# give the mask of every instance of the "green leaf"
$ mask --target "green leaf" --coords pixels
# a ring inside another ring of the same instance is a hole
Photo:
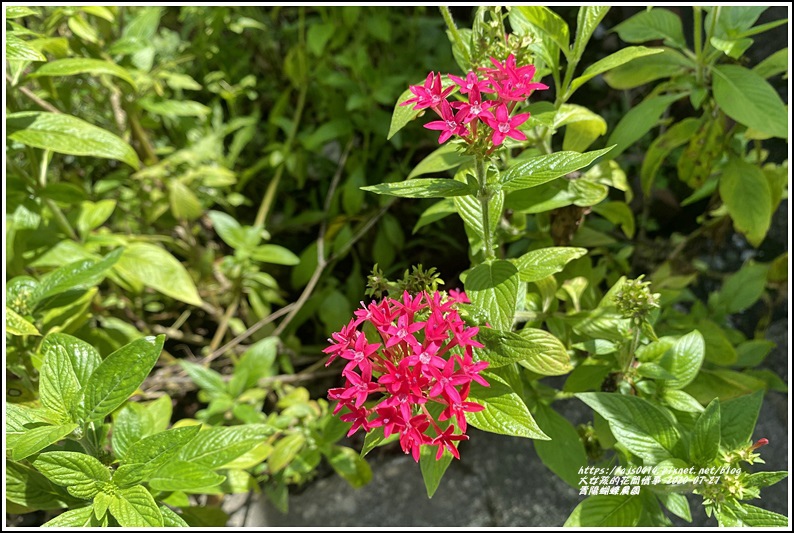
[[[160,491],[168,491],[201,492],[201,489],[209,489],[222,483],[227,477],[216,473],[206,467],[190,462],[177,460],[165,463],[146,479],[152,489]]]
[[[575,41],[572,49],[571,60],[578,61],[581,57],[593,33],[610,8],[607,6],[583,6],[579,8],[577,16],[577,24]]]
[[[562,125],[566,126],[562,147],[563,151],[583,152],[599,137],[605,134],[607,130],[606,121],[599,115],[582,106],[571,104],[562,104],[555,116],[554,126],[555,130]]]
[[[84,402],[81,412],[82,418],[86,421],[100,421],[117,408],[134,393],[144,380],[156,363],[162,350],[165,336],[161,335],[157,337],[149,336],[132,342],[110,354],[93,372],[86,385],[84,393]]]
[[[640,177],[643,194],[649,197],[656,176],[662,163],[674,149],[688,143],[697,132],[701,124],[699,120],[692,117],[688,117],[670,127],[663,133],[654,139],[648,149],[642,162]]]
[[[154,421],[152,416],[148,409],[141,404],[136,402],[131,402],[126,404],[120,409],[115,412],[113,418],[113,429],[111,442],[113,451],[118,459],[125,459],[127,451],[131,445],[153,432]]]
[[[762,472],[757,472],[749,475],[745,478],[744,485],[746,487],[762,487],[760,488],[771,486],[788,477],[788,472],[784,471],[766,471]]]
[[[565,247],[550,247],[531,251],[512,261],[518,269],[519,273],[519,280],[526,282],[534,282],[554,274],[563,270],[566,264],[573,260],[583,256],[588,252],[585,248]]]
[[[517,6],[512,8],[510,12],[511,24],[514,24],[514,19],[519,20],[519,26],[523,25],[527,25],[543,36],[552,40],[567,57],[569,53],[569,43],[570,39],[568,26],[562,18],[548,8],[543,6]]]
[[[6,459],[5,466],[5,496],[6,500],[31,509],[50,510],[65,508],[82,502],[71,497],[62,488],[52,484],[47,478],[33,468]]]
[[[788,138],[788,113],[787,108],[773,87],[762,77],[753,71],[738,65],[718,65],[712,68],[714,98],[726,115],[740,123],[759,131],[784,139]]]
[[[437,173],[456,168],[469,159],[461,154],[456,144],[452,143],[447,143],[435,150],[418,163],[405,179],[409,180],[421,175],[432,173]]]
[[[139,476],[144,479],[152,473],[158,470],[164,464],[172,460],[179,450],[197,436],[200,430],[200,426],[186,426],[172,429],[147,436],[131,444],[125,454],[125,466],[134,468],[136,477]],[[131,474],[125,473],[124,483],[129,483],[132,478]],[[113,480],[120,485],[123,478],[117,479],[121,466]]]
[[[143,98],[136,103],[143,109],[153,114],[170,117],[204,117],[211,112],[210,108],[198,102],[189,100],[156,100],[153,98]]]
[[[217,211],[208,211],[207,215],[210,218],[217,233],[225,243],[235,249],[246,250],[252,249],[258,245],[262,237],[262,228],[242,227],[236,219],[225,213]]]
[[[739,59],[749,47],[753,45],[753,40],[749,38],[727,39],[723,39],[716,37],[711,37],[709,42],[714,48],[723,52],[728,56],[734,59]]]
[[[178,458],[182,460],[192,462],[211,469],[223,466],[259,445],[265,438],[272,434],[274,430],[269,426],[262,424],[248,424],[244,426],[224,427],[216,427],[203,430],[180,450]]]
[[[352,448],[341,446],[333,446],[327,458],[333,469],[354,488],[360,488],[368,484],[372,478],[372,472],[368,463],[356,452]]]
[[[616,68],[604,74],[604,79],[611,88],[620,90],[631,89],[658,79],[675,77],[690,69],[694,69],[695,65],[693,61],[675,49],[664,47],[659,47],[660,53],[648,56],[644,56]]]
[[[486,311],[491,326],[498,330],[509,331],[512,327],[515,313],[519,281],[518,271],[512,263],[502,260],[495,260],[478,265],[470,270],[466,278],[465,285],[466,293],[474,305]]]
[[[95,75],[100,75],[104,74],[117,77],[129,83],[135,91],[137,90],[135,82],[129,72],[124,68],[112,62],[98,59],[81,57],[77,58],[68,58],[60,59],[46,63],[29,75],[29,77],[52,76],[68,76],[78,74],[87,73]]]
[[[41,453],[33,462],[33,466],[53,483],[66,487],[69,494],[81,499],[90,500],[101,490],[104,484],[109,482],[111,478],[108,468],[93,457],[84,453],[63,451]]]
[[[87,376],[99,363],[99,357],[92,347],[81,346],[78,342],[72,343],[72,339],[78,341],[69,335],[55,333],[51,336],[58,336],[42,346],[43,363],[40,370],[39,391],[40,401],[45,408],[59,415],[60,421],[76,421],[77,417],[78,406],[82,397],[82,384],[78,378],[77,371],[81,371],[82,383],[87,383]],[[84,354],[89,356],[90,362],[83,359]]]
[[[387,140],[390,139],[400,130],[406,125],[417,117],[422,110],[414,110],[412,105],[403,106],[402,103],[415,96],[408,88],[400,96],[395,105],[391,120],[389,131],[387,136]]]
[[[79,261],[65,265],[48,274],[42,278],[33,293],[32,298],[37,307],[46,302],[47,299],[68,291],[87,289],[98,285],[104,278],[107,271],[119,260],[124,248],[118,248],[99,261],[91,260]]]
[[[609,155],[609,159],[615,158],[647,133],[655,126],[666,109],[675,101],[683,97],[685,93],[648,97],[639,104],[630,109],[622,118],[612,132],[607,142],[610,145],[616,145]]]
[[[727,312],[732,314],[746,310],[758,301],[764,293],[768,269],[768,265],[755,263],[751,261],[742,266],[740,270],[726,278],[719,292],[719,300]]]
[[[598,75],[630,62],[641,57],[657,54],[663,51],[659,48],[650,48],[642,46],[630,46],[613,53],[597,61],[591,65],[578,77],[572,81],[568,94],[569,96],[586,82]]]
[[[551,440],[534,440],[534,446],[539,458],[548,468],[572,487],[579,488],[579,469],[588,465],[587,455],[581,439],[575,427],[566,419],[550,407],[539,403],[535,413],[535,418],[540,428]]]
[[[8,6],[5,10],[5,14],[7,19],[13,19],[31,15],[37,16],[41,15],[40,11],[26,6]]]
[[[775,342],[764,340],[753,339],[742,343],[737,348],[737,358],[735,362],[736,366],[741,367],[755,367],[762,363],[770,352],[778,345]]]
[[[201,306],[202,302],[195,284],[187,271],[180,261],[164,249],[156,245],[147,243],[133,243],[128,246],[115,266],[115,270],[126,279],[151,288],[165,295],[186,303],[196,306]]]
[[[164,527],[191,527],[184,520],[182,517],[165,505],[159,504],[158,506],[161,512],[163,519]]]
[[[772,213],[772,194],[769,183],[761,169],[756,166],[741,159],[732,158],[725,167],[719,182],[720,195],[733,221],[736,230],[744,234],[752,245],[758,247],[765,237],[771,223]]]
[[[9,138],[29,146],[48,150],[59,153],[80,156],[87,156],[119,160],[126,163],[137,170],[139,166],[138,158],[132,147],[116,135],[70,115],[46,112],[26,112],[8,114],[6,121],[6,125]]]
[[[453,205],[464,222],[465,226],[466,232],[469,237],[470,247],[473,254],[483,249],[483,242],[482,237],[484,233],[482,211],[482,206],[479,199],[472,195],[452,197]],[[497,227],[502,216],[505,196],[503,192],[499,191],[498,193],[492,195],[488,202],[489,212],[489,218],[488,222],[492,235]]]
[[[40,527],[67,527],[71,528],[80,527],[97,527],[101,525],[94,515],[94,509],[92,505],[79,508],[68,510],[46,522]]]
[[[500,377],[490,372],[484,372],[481,374],[491,386],[487,388],[476,383],[472,384],[468,401],[476,403],[485,407],[483,411],[466,413],[466,421],[478,429],[499,434],[536,439],[550,439],[539,427],[521,397]]]
[[[665,388],[674,389],[680,389],[692,382],[700,369],[705,356],[705,342],[702,335],[695,330],[677,339],[673,346],[659,361],[659,365],[676,377],[675,379],[661,380],[660,384]]]
[[[35,326],[24,317],[15,312],[12,308],[6,306],[5,321],[5,331],[10,334],[15,336],[32,335],[40,336],[41,334]]]
[[[593,163],[596,159],[612,150],[613,146],[603,149],[582,153],[561,151],[550,154],[533,157],[525,160],[510,168],[502,174],[502,190],[508,192],[535,187],[580,169]]]
[[[117,490],[109,505],[110,512],[122,527],[164,527],[163,517],[152,495],[141,485]]]
[[[288,249],[281,246],[271,244],[259,245],[251,251],[251,256],[254,260],[267,263],[291,266],[299,264],[300,260],[293,252]]]
[[[292,433],[278,440],[274,446],[273,451],[268,459],[268,465],[270,472],[275,473],[285,468],[298,454],[304,446],[306,442],[305,436],[301,433]]]
[[[468,195],[473,192],[468,185],[451,179],[435,178],[425,178],[393,183],[386,183],[370,186],[361,187],[362,190],[386,195],[409,198],[441,198]]]
[[[488,361],[490,369],[499,368],[516,362],[536,373],[542,375],[563,375],[571,370],[570,360],[566,349],[558,339],[546,331],[526,327],[517,333],[506,331],[499,331],[488,328],[480,328],[477,339],[485,345],[485,349],[475,349],[475,353],[478,359]]]
[[[437,451],[435,447],[426,445],[420,448],[420,454],[419,463],[428,498],[432,498],[439,486],[443,476],[453,460],[453,456],[449,451],[445,449],[440,459],[436,460],[436,455]]]
[[[758,392],[722,402],[720,408],[721,443],[726,450],[734,450],[747,445],[751,439],[763,400],[763,391]]]
[[[243,354],[235,366],[234,375],[244,375],[245,379],[242,384],[240,392],[246,390],[255,386],[260,378],[268,376],[273,374],[273,369],[280,341],[278,337],[266,337],[249,346]]]
[[[739,516],[743,526],[762,528],[779,527],[789,527],[789,518],[783,515],[744,503],[740,503],[741,509],[745,512]]]
[[[210,393],[211,396],[224,395],[228,394],[228,387],[221,374],[211,369],[195,363],[185,360],[178,360],[179,363],[188,374],[194,383],[200,388]]]
[[[74,422],[55,426],[47,425],[36,427],[25,432],[22,438],[15,443],[11,452],[11,458],[16,461],[21,460],[59,441],[71,433],[79,425]]]
[[[643,510],[641,499],[634,496],[621,496],[617,495],[605,496],[596,495],[587,497],[573,511],[564,524],[565,527],[635,527],[640,520]]]
[[[20,61],[47,61],[46,57],[39,51],[33,47],[27,42],[7,30],[5,38],[6,50],[5,56],[7,60]]]
[[[203,206],[198,198],[189,187],[177,179],[172,179],[167,182],[169,194],[169,202],[173,216],[177,219],[191,221],[200,217],[203,212]]]
[[[773,76],[787,72],[789,61],[788,57],[789,53],[788,46],[774,53],[766,58],[752,69],[755,73],[765,79],[767,79]]]
[[[690,442],[689,453],[691,461],[696,465],[706,466],[718,456],[720,445],[720,407],[718,399],[714,399],[699,416],[692,431],[692,436]]]
[[[703,412],[704,408],[697,400],[687,393],[683,391],[674,389],[663,389],[661,394],[663,400],[666,404],[674,409],[684,412],[697,413]]]
[[[678,15],[666,9],[656,8],[640,12],[621,23],[612,30],[618,33],[622,40],[632,43],[640,43],[663,38],[666,44],[681,49],[686,49],[686,41],[684,37],[682,24]]]
[[[661,492],[656,494],[657,497],[661,502],[670,512],[686,521],[686,522],[691,523],[692,519],[689,503],[686,497],[682,494]]]
[[[109,219],[115,209],[117,200],[107,199],[95,203],[88,201],[81,202],[81,207],[77,222],[78,231],[83,238],[87,236],[90,231],[99,227]]]
[[[680,438],[679,434],[672,421],[664,411],[648,401],[638,397],[599,392],[577,393],[577,397],[606,419],[615,438],[632,453],[653,464],[672,457],[671,451]]]

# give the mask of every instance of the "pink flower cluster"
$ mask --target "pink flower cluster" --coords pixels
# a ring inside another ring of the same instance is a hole
[[[402,449],[418,462],[421,445],[438,446],[436,458],[440,458],[446,448],[457,458],[460,456],[454,441],[468,440],[465,413],[481,411],[485,407],[467,400],[472,380],[487,388],[488,383],[479,373],[489,365],[485,361],[473,362],[472,348],[484,346],[473,339],[479,330],[464,323],[455,307],[459,303],[470,303],[464,293],[452,290],[445,299],[440,293],[423,292],[413,297],[405,291],[402,301],[388,298],[362,306],[351,321],[328,340],[332,345],[322,351],[330,355],[327,366],[338,357],[346,361],[342,374],[345,379],[344,387],[329,389],[328,399],[337,401],[333,414],[348,409],[339,419],[352,423],[348,437],[361,428],[366,432],[382,426],[385,437],[398,433]],[[362,330],[369,324],[377,333],[381,342],[370,343]],[[436,420],[427,407],[434,401],[443,409]],[[450,420],[445,429],[439,422]],[[370,399],[376,399],[375,404],[367,404]]]
[[[527,136],[516,128],[530,118],[530,113],[511,115],[518,103],[525,100],[536,90],[548,89],[548,85],[531,82],[536,70],[534,65],[516,66],[515,58],[512,54],[502,63],[491,57],[494,68],[480,68],[481,78],[476,71],[470,71],[464,79],[451,75],[447,77],[455,83],[443,88],[440,73],[429,73],[424,84],[408,87],[414,96],[399,104],[403,106],[413,104],[415,110],[430,108],[443,119],[426,123],[425,128],[441,131],[438,143],[443,143],[455,134],[471,144],[478,136],[478,124],[483,123],[490,129],[493,146],[501,145],[507,136],[522,141]],[[460,87],[460,93],[467,96],[467,101],[448,102],[447,98],[456,86]],[[483,94],[492,94],[494,99],[485,99]]]

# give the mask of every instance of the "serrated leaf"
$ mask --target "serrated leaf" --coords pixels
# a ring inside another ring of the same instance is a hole
[[[684,37],[681,19],[674,12],[661,8],[656,8],[639,12],[612,29],[618,34],[622,40],[632,43],[640,43],[658,39],[664,39],[665,44],[682,49],[686,49],[686,41]]]
[[[535,413],[535,418],[542,431],[550,437],[549,441],[537,440],[533,442],[539,458],[548,468],[572,487],[578,488],[581,477],[578,472],[580,468],[588,465],[587,455],[581,439],[575,427],[566,419],[551,408],[543,404],[539,403]]]
[[[48,510],[60,509],[72,506],[80,502],[67,494],[65,490],[53,484],[39,472],[28,466],[6,459],[5,466],[5,496],[6,500],[31,509]]]
[[[63,349],[61,344],[52,343],[42,348],[43,363],[40,370],[39,389],[39,395],[42,406],[54,413],[58,414],[61,420],[71,422],[77,420],[77,408],[82,397],[82,387],[76,374],[73,362],[73,357],[68,349]],[[98,361],[90,361],[94,366],[98,365]],[[62,335],[67,339],[61,339],[68,341],[69,335]],[[80,364],[79,360],[74,362],[76,364]]]
[[[108,468],[93,457],[84,453],[63,451],[46,452],[39,455],[33,463],[36,469],[54,483],[65,487],[70,494],[80,499],[91,500],[102,488],[104,483],[110,482],[111,476]]]
[[[200,426],[189,426],[171,429],[145,437],[131,444],[125,454],[125,466],[134,467],[136,475],[144,479],[173,459],[180,449],[197,436],[200,430]],[[130,473],[125,473],[124,483],[130,483],[132,478]],[[120,484],[121,480],[114,476],[114,482]]]
[[[763,391],[758,391],[752,394],[721,402],[720,411],[721,443],[726,450],[734,450],[747,445],[750,441],[753,433],[763,400]]]
[[[676,340],[673,346],[659,361],[659,365],[676,377],[675,379],[661,380],[659,384],[666,388],[675,389],[680,389],[692,382],[700,369],[705,356],[705,342],[702,335],[695,330]]]
[[[614,146],[602,149],[583,153],[561,151],[550,154],[532,157],[523,161],[512,167],[502,174],[502,190],[508,192],[535,187],[580,169],[591,164],[599,157],[611,151]]]
[[[161,512],[163,519],[164,527],[191,527],[184,520],[182,517],[165,505],[159,504],[158,506]]]
[[[132,243],[126,249],[114,268],[116,272],[135,283],[149,287],[165,295],[186,303],[196,306],[201,306],[202,302],[195,284],[183,264],[167,251],[153,244],[145,243]]]
[[[11,458],[16,461],[21,460],[59,441],[71,433],[79,425],[74,422],[55,426],[47,425],[36,427],[25,432],[21,438],[15,441],[11,454]]]
[[[118,490],[109,504],[110,512],[122,527],[132,527],[136,528],[147,527],[163,527],[163,517],[152,495],[141,485]]]
[[[28,42],[21,39],[16,35],[10,32],[6,32],[5,40],[6,48],[5,56],[7,60],[20,61],[46,61],[46,57],[39,51],[33,47]]]
[[[210,428],[203,430],[180,450],[178,458],[182,460],[189,461],[212,469],[223,466],[257,446],[273,433],[273,428],[263,424],[248,424],[244,426]]]
[[[757,472],[749,475],[745,478],[744,485],[746,487],[762,487],[760,488],[771,486],[788,477],[788,472],[784,471],[766,471],[762,472]]]
[[[87,289],[97,285],[103,280],[107,272],[119,259],[124,248],[118,248],[99,261],[91,260],[79,261],[65,265],[44,276],[34,290],[32,296],[32,301],[35,302],[35,307],[39,307],[52,297],[68,291]]]
[[[368,463],[354,450],[348,447],[340,446],[333,446],[327,457],[330,464],[338,474],[354,488],[360,488],[368,484],[372,478],[372,472]]]
[[[563,270],[566,264],[573,260],[583,256],[588,252],[585,248],[565,247],[551,247],[530,251],[516,259],[512,260],[518,269],[520,280],[526,282],[534,282],[540,280]]]
[[[163,465],[155,472],[149,476],[147,480],[152,489],[163,491],[201,492],[201,489],[209,489],[222,483],[227,478],[207,468],[190,462],[177,460],[169,462]]]
[[[695,423],[692,433],[689,450],[691,461],[696,465],[700,465],[705,466],[718,456],[720,445],[720,407],[718,399],[714,399],[700,415]]]
[[[476,403],[485,407],[481,412],[466,412],[466,420],[473,426],[484,431],[513,436],[535,439],[550,439],[547,435],[540,429],[521,398],[501,377],[489,372],[480,373],[489,384],[488,388],[482,386],[477,383],[472,384],[468,401]]]
[[[130,145],[114,134],[70,115],[45,112],[26,112],[8,114],[6,121],[8,137],[23,144],[64,154],[95,157],[119,160],[126,163],[137,170],[139,166],[138,156]]]
[[[578,77],[572,81],[568,94],[569,96],[586,82],[598,75],[630,62],[640,57],[652,55],[663,52],[658,48],[650,48],[642,46],[630,46],[617,51],[597,61],[591,65]]]
[[[632,453],[653,464],[672,457],[671,451],[680,438],[678,431],[666,413],[648,401],[638,397],[599,392],[577,393],[577,397],[606,419],[614,437]]]
[[[60,59],[46,63],[29,75],[29,77],[52,76],[67,76],[85,73],[96,75],[106,74],[117,77],[129,83],[136,90],[136,85],[130,73],[124,68],[116,64],[109,61],[90,58],[80,57],[78,58],[68,58]]]
[[[739,516],[741,521],[741,525],[758,528],[785,527],[789,527],[789,520],[786,516],[745,503],[741,503],[741,509],[745,512]]]
[[[15,312],[12,308],[5,306],[5,332],[16,336],[31,335],[41,336],[41,334],[35,326],[24,317]]]
[[[92,374],[86,385],[84,393],[84,402],[81,412],[82,418],[87,421],[99,421],[116,409],[141,385],[157,361],[162,350],[165,336],[161,335],[157,337],[150,336],[134,341],[107,356]]]
[[[486,311],[491,326],[497,330],[508,331],[512,328],[515,313],[519,281],[518,271],[512,263],[502,260],[495,260],[490,262],[483,263],[470,270],[466,278],[465,287],[466,293],[474,305]]]
[[[740,123],[759,131],[784,139],[788,138],[788,112],[786,106],[772,86],[761,76],[749,69],[738,65],[718,65],[713,67],[713,91],[715,100],[725,114]]]
[[[621,496],[617,495],[607,496],[596,495],[587,497],[573,511],[564,524],[565,527],[635,527],[641,518],[643,509],[641,500],[634,496]]]
[[[561,375],[571,370],[570,360],[567,352],[561,342],[548,332],[531,328],[525,328],[517,333],[506,331],[499,331],[488,328],[481,328],[476,338],[485,345],[485,349],[475,349],[475,353],[478,359],[488,361],[491,369],[505,366],[516,362],[540,375]]]
[[[95,518],[92,504],[81,508],[68,510],[46,522],[40,527],[68,527],[72,528],[79,527],[98,527],[101,523]]]
[[[400,130],[406,125],[417,117],[422,110],[414,110],[412,105],[403,106],[402,103],[414,96],[410,89],[406,89],[399,97],[395,105],[391,120],[389,131],[387,136],[387,140],[390,139]]]
[[[473,192],[468,185],[451,179],[431,178],[418,179],[393,183],[386,183],[370,186],[361,187],[362,190],[385,195],[409,198],[441,198],[468,195]]]

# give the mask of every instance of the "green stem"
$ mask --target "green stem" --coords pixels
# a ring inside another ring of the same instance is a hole
[[[693,6],[694,16],[694,47],[697,64],[696,77],[698,83],[702,83],[703,79],[703,48],[702,37],[703,23],[701,10],[701,6]]]
[[[233,301],[226,310],[219,323],[218,328],[210,343],[209,348],[210,353],[211,352],[217,349],[223,339],[228,328],[229,322],[234,315],[240,302],[240,295],[239,291],[236,291]]]
[[[53,215],[55,220],[58,225],[72,240],[79,241],[79,237],[69,223],[67,218],[55,202],[48,198],[43,198],[45,204]],[[49,154],[49,150],[44,150],[41,158],[39,172],[39,184],[42,190],[47,186],[47,174]]]
[[[460,34],[455,24],[448,6],[439,6],[439,9],[450,32],[456,45],[463,54],[465,59],[468,64],[471,64],[471,59],[468,48],[466,47]]]
[[[495,258],[490,225],[489,220],[489,205],[490,195],[486,184],[487,179],[485,169],[484,161],[479,158],[475,158],[475,167],[476,177],[479,185],[478,198],[480,202],[482,211],[483,237],[483,246],[486,260],[490,260]]]

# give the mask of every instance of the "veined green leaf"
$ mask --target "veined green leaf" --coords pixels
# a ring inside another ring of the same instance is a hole
[[[97,75],[98,74],[105,74],[117,77],[129,83],[136,90],[136,85],[130,73],[124,68],[116,64],[109,61],[90,58],[80,57],[78,58],[68,58],[60,59],[46,63],[29,75],[29,77],[52,76],[67,76],[85,73]]]
[[[5,56],[7,60],[20,61],[46,61],[46,57],[39,51],[30,45],[30,43],[21,39],[16,35],[10,32],[6,32],[5,38],[6,50]]]
[[[575,427],[566,419],[551,408],[539,402],[535,414],[535,418],[542,431],[549,436],[551,440],[535,440],[533,443],[538,456],[545,465],[572,487],[578,488],[581,476],[577,473],[581,467],[589,465],[584,446]]]
[[[719,187],[720,195],[726,206],[736,229],[745,235],[750,243],[754,246],[759,246],[765,237],[771,223],[772,213],[771,205],[772,199],[772,193],[768,182],[762,170],[755,165],[738,158],[731,158],[730,162],[726,165],[720,178]]]
[[[531,251],[512,261],[518,269],[520,280],[526,282],[533,282],[539,280],[556,273],[562,271],[567,263],[586,254],[587,250],[583,248],[567,247],[550,247]]]
[[[64,489],[52,483],[38,471],[31,467],[6,459],[5,467],[5,497],[7,501],[29,508],[44,510],[52,510],[70,507],[81,502],[68,495]]]
[[[594,77],[598,75],[630,62],[641,57],[661,53],[663,49],[657,48],[650,48],[642,46],[634,46],[624,48],[592,64],[578,77],[572,81],[568,94],[569,96],[585,83]]]
[[[457,196],[468,195],[473,192],[468,185],[451,179],[428,178],[418,179],[393,183],[384,183],[371,186],[361,187],[362,190],[386,195],[409,198],[441,198]]]
[[[556,44],[566,57],[569,55],[569,44],[570,38],[568,25],[561,17],[548,8],[543,6],[516,6],[511,9],[510,14],[511,25],[518,28],[529,26],[536,32],[551,40]]]
[[[476,338],[486,346],[482,349],[475,349],[475,353],[478,359],[488,361],[490,368],[499,368],[514,363],[518,363],[536,373],[542,375],[561,375],[571,370],[570,360],[567,352],[561,342],[551,334],[545,331],[531,328],[524,328],[518,333],[507,331],[499,331],[481,327]]]
[[[634,496],[604,495],[588,496],[574,510],[564,524],[565,527],[635,527],[641,518],[643,509],[641,500]]]
[[[610,6],[581,6],[577,15],[577,24],[575,41],[572,50],[572,60],[577,61],[581,58],[587,44],[598,25],[610,9]]]
[[[670,10],[658,8],[642,11],[631,17],[615,27],[612,31],[616,31],[622,40],[632,43],[640,43],[663,38],[666,44],[681,49],[686,48],[686,41],[684,37],[682,24],[680,18]]]
[[[96,519],[94,512],[94,508],[91,504],[84,507],[68,510],[43,524],[41,527],[68,527],[72,528],[79,527],[101,527],[100,521]]]
[[[195,284],[184,266],[172,255],[164,249],[156,245],[147,243],[132,243],[126,249],[114,268],[121,276],[135,283],[150,287],[165,295],[192,305],[199,306],[203,304]]]
[[[587,152],[582,154],[575,152],[568,152],[562,151],[551,154],[533,157],[523,161],[509,168],[502,176],[502,189],[507,192],[534,187],[560,177],[589,165],[599,157],[611,151],[614,145],[604,149]]]
[[[111,478],[108,468],[93,457],[84,453],[63,451],[41,453],[32,464],[45,476],[54,483],[65,487],[70,494],[81,499],[90,500],[101,490],[102,484],[109,482]]]
[[[149,485],[155,490],[166,491],[201,492],[201,489],[208,489],[217,486],[225,480],[225,476],[218,474],[206,467],[189,462],[178,460],[165,463],[148,478]]]
[[[724,448],[730,451],[747,445],[750,441],[759,414],[763,399],[763,391],[758,391],[752,394],[721,402],[720,409],[721,442]]]
[[[15,440],[11,453],[11,458],[16,461],[21,460],[59,441],[71,433],[79,425],[74,422],[55,426],[51,425],[47,425],[36,427],[25,432],[21,438]]]
[[[458,145],[451,143],[446,143],[431,153],[427,156],[415,166],[406,179],[409,180],[421,175],[441,172],[455,168],[465,162],[468,158],[462,155],[458,149]]]
[[[738,122],[759,131],[784,139],[788,138],[788,114],[786,106],[772,86],[761,76],[749,69],[738,65],[718,65],[713,68],[713,87],[714,97],[717,103],[727,115]]]
[[[328,457],[328,460],[334,470],[354,488],[361,488],[370,482],[372,478],[372,472],[368,463],[356,452],[352,448],[334,445]]]
[[[485,407],[483,411],[466,413],[466,420],[473,426],[485,431],[501,434],[536,439],[550,439],[539,427],[524,402],[503,379],[495,374],[486,371],[481,374],[491,386],[487,388],[476,383],[472,384],[469,400]]]
[[[669,94],[661,96],[651,96],[631,109],[626,113],[612,132],[606,144],[615,145],[608,157],[611,159],[615,158],[636,141],[642,137],[655,126],[666,109],[675,101],[686,96],[686,92],[681,94]]]
[[[124,489],[117,490],[110,501],[109,510],[120,526],[137,528],[146,527],[163,527],[163,517],[158,506],[149,492],[142,486],[138,485]]]
[[[46,302],[49,298],[68,291],[87,289],[97,285],[103,280],[107,271],[119,260],[124,248],[118,248],[99,261],[84,260],[71,263],[59,268],[43,277],[33,292],[32,298],[37,307]]]
[[[665,47],[659,47],[660,53],[635,59],[628,63],[615,68],[604,74],[604,79],[611,88],[621,90],[634,88],[659,79],[674,77],[689,69],[694,69],[696,66],[694,62],[676,49]]]
[[[179,459],[191,462],[212,469],[223,466],[260,444],[263,440],[275,431],[272,427],[262,424],[249,424],[242,426],[209,428],[202,431],[182,448],[178,455]]]
[[[705,355],[705,341],[699,331],[695,330],[676,340],[672,348],[664,354],[659,361],[659,365],[676,377],[675,379],[661,380],[660,383],[663,387],[673,389],[680,389],[692,382],[702,365]]]
[[[41,334],[35,326],[24,317],[15,312],[12,308],[6,306],[5,311],[5,329],[7,333],[17,336],[30,335],[40,336]]]
[[[502,260],[495,260],[478,265],[468,273],[465,284],[466,293],[474,305],[486,311],[491,326],[498,330],[507,331],[511,329],[514,318],[518,291],[519,278],[517,269],[512,263]]]

